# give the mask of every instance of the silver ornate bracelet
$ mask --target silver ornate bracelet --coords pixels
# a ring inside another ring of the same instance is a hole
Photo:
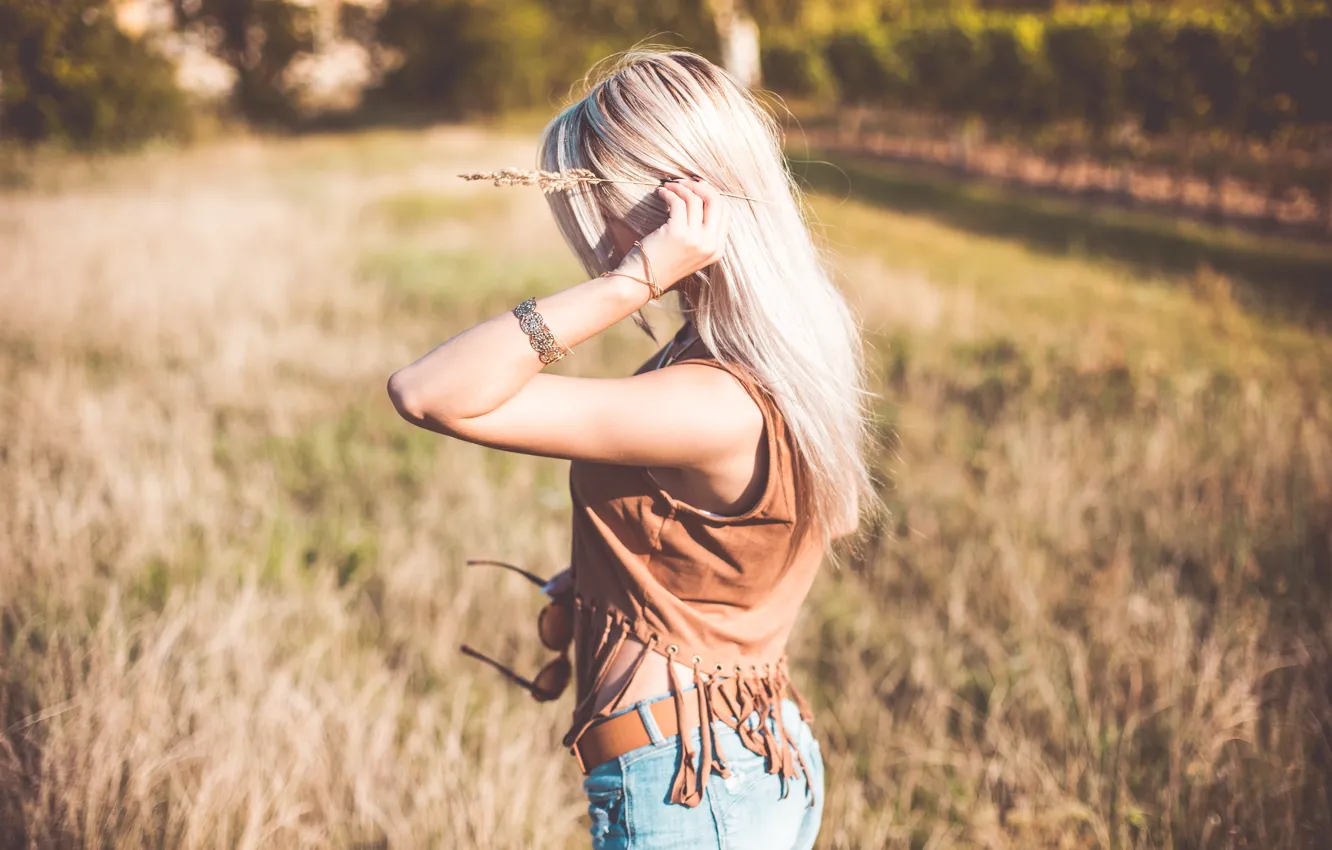
[[[555,337],[542,316],[536,309],[537,301],[533,298],[529,298],[512,309],[513,314],[518,318],[520,327],[528,335],[531,346],[537,353],[543,365],[553,364],[572,351]]]

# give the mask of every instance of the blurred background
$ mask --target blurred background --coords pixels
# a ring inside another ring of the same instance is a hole
[[[470,324],[582,279],[536,189],[463,183],[458,172],[532,166],[537,133],[597,60],[641,42],[687,46],[727,66],[777,113],[813,225],[865,327],[877,429],[873,460],[889,512],[823,570],[791,646],[796,677],[814,706],[830,782],[820,847],[1320,848],[1332,846],[1332,192],[1332,14],[1325,3],[1212,0],[1118,4],[1006,0],[0,0],[0,847],[580,847],[588,842],[578,773],[558,744],[570,704],[538,705],[456,652],[464,639],[532,671],[545,661],[534,631],[541,601],[524,582],[468,573],[466,557],[502,558],[551,575],[568,563],[566,463],[489,451],[412,429],[396,417],[383,389],[389,373]],[[552,368],[581,376],[627,374],[657,345],[624,322]],[[679,321],[664,307],[649,314],[662,339]]]

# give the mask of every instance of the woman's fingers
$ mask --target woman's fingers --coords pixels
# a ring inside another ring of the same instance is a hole
[[[690,188],[698,194],[701,200],[702,226],[708,228],[712,223],[713,213],[719,205],[719,196],[716,189],[705,181],[700,179],[692,182]]]
[[[702,224],[710,245],[715,245],[718,240],[718,230],[724,219],[726,212],[726,205],[718,190],[710,184],[703,181],[697,181],[691,188],[700,196],[702,203],[703,217]]]
[[[701,202],[702,216],[700,235],[700,247],[707,253],[709,265],[720,256],[725,237],[725,231],[729,210],[719,190],[705,181],[699,180],[691,183],[688,187],[697,194]]]
[[[691,220],[694,227],[700,231],[705,227],[706,206],[706,202],[699,190],[701,185],[696,181],[691,181],[683,185],[692,195],[693,206],[691,209],[691,216],[697,216]]]
[[[689,184],[690,181],[680,180],[667,185],[684,200],[688,213],[686,222],[692,230],[697,230],[702,227],[703,218],[702,213],[702,200]]]
[[[672,185],[668,184],[658,188],[657,193],[666,202],[668,209],[668,220],[677,221],[682,224],[687,222],[688,216],[687,206],[683,198],[676,192],[672,190]]]
[[[723,255],[729,218],[729,206],[719,190],[702,180],[675,178],[657,188],[658,195],[668,207],[668,222],[644,238],[645,252],[653,257],[653,265],[668,287],[682,279],[718,261]]]

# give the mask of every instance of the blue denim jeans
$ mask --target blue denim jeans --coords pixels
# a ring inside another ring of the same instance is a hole
[[[593,769],[583,781],[588,800],[593,850],[809,850],[814,844],[822,816],[824,768],[819,745],[793,701],[782,701],[784,727],[804,758],[809,777],[808,785],[801,776],[787,781],[787,793],[783,797],[782,776],[766,772],[765,758],[747,749],[736,732],[721,721],[713,725],[731,774],[727,779],[715,773],[710,776],[701,804],[692,808],[668,802],[679,755],[679,737],[664,738],[647,706],[656,699],[637,703],[619,712],[639,711],[652,742]],[[694,752],[698,753],[699,729],[691,731]],[[809,807],[809,793],[814,795],[814,807]]]

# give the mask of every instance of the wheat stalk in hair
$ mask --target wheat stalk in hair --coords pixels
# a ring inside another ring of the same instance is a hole
[[[617,180],[596,177],[594,173],[587,169],[577,168],[554,172],[544,171],[526,171],[514,168],[506,168],[498,171],[466,173],[457,176],[469,181],[490,180],[496,186],[519,185],[538,185],[544,194],[574,189],[582,184],[611,183],[621,183],[637,185],[656,186],[661,183],[647,181]],[[753,201],[759,200],[747,196],[722,192],[724,196]]]

